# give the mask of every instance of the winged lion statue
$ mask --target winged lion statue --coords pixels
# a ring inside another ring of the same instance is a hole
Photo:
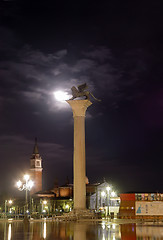
[[[102,101],[96,98],[95,97],[91,92],[87,91],[84,90],[88,88],[88,87],[86,83],[85,83],[81,85],[76,86],[78,87],[76,88],[74,85],[71,89],[72,93],[72,98],[69,100],[74,100],[75,98],[84,97],[86,97],[84,98],[90,100],[90,96],[91,96],[97,101]]]

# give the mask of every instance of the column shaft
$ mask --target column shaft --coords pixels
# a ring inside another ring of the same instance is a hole
[[[74,163],[74,209],[85,209],[86,207],[86,176],[85,157],[85,117],[81,116],[79,116],[74,117]]]

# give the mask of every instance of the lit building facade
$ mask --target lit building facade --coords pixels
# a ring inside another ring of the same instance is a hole
[[[163,217],[163,194],[161,193],[130,193],[126,194],[120,194],[121,203],[120,206],[119,217],[122,218],[148,218]]]
[[[114,213],[114,215],[117,215],[119,211],[120,199],[117,195],[117,193],[113,191],[113,186],[108,183],[104,181],[104,183],[100,184],[96,184],[96,189],[94,193],[90,196],[90,209],[95,209],[93,210],[101,211],[105,212],[105,215],[107,215],[111,213]]]

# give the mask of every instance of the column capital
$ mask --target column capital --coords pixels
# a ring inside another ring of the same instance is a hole
[[[85,117],[85,113],[87,109],[92,103],[91,101],[86,99],[87,100],[67,100],[66,102],[71,106],[73,113],[73,117]]]

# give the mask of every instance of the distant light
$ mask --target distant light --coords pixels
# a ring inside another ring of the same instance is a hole
[[[107,188],[106,186],[106,190],[109,192],[111,189],[112,188],[108,186]]]
[[[61,102],[69,99],[69,96],[67,92],[61,91],[57,91],[53,93],[55,94],[54,95],[56,99],[56,100]]]
[[[113,190],[113,192],[111,192],[111,196],[114,197],[116,196],[116,194]]]
[[[12,204],[12,200],[7,201],[10,203],[8,204]]]
[[[43,204],[45,204],[46,206],[47,202],[46,199],[45,201],[44,199]]]
[[[102,197],[104,197],[106,195],[104,191],[101,192]]]

